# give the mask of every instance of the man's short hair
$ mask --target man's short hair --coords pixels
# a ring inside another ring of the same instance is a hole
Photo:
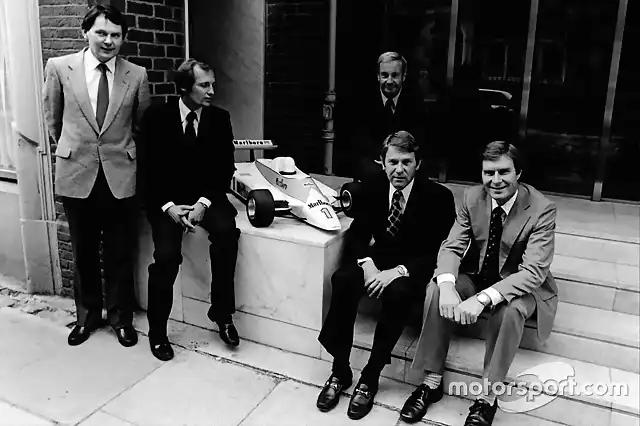
[[[122,35],[123,39],[127,35],[128,28],[125,17],[116,7],[109,5],[96,5],[89,10],[82,21],[81,28],[84,32],[88,32],[93,26],[96,20],[99,16],[104,15],[106,19],[117,25],[121,26],[122,30]]]
[[[501,157],[507,155],[513,162],[516,173],[520,173],[522,171],[524,160],[518,149],[513,145],[505,141],[493,141],[486,146],[482,155],[483,161],[496,161]]]
[[[174,80],[179,94],[185,94],[191,92],[195,79],[194,69],[197,65],[204,72],[214,71],[207,63],[191,58],[186,60],[179,66],[174,75]]]
[[[402,65],[401,69],[403,74],[406,75],[407,71],[407,67],[408,67],[406,59],[399,53],[389,51],[391,52],[386,52],[381,54],[378,58],[377,63],[377,72],[379,72],[380,64],[389,62],[400,61]]]
[[[409,153],[415,153],[416,161],[420,161],[420,146],[416,142],[413,136],[407,131],[401,130],[389,135],[384,141],[381,152],[381,158],[384,162],[388,150],[391,145],[399,151]]]

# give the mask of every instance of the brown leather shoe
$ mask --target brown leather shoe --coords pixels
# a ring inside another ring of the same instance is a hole
[[[482,399],[477,399],[469,410],[469,414],[465,421],[464,426],[491,426],[497,410],[497,399],[495,400],[493,405]]]
[[[341,392],[349,388],[352,383],[352,378],[342,379],[332,374],[327,381],[319,394],[316,405],[319,410],[323,412],[328,412],[337,406]]]
[[[77,325],[73,328],[68,337],[68,344],[71,346],[76,346],[81,344],[85,342],[90,336],[92,332],[99,328],[99,325],[89,325],[83,326]]]
[[[162,341],[156,342],[149,340],[151,352],[156,358],[162,361],[167,361],[171,360],[174,356],[174,352],[168,340],[164,340]]]
[[[406,401],[401,411],[401,418],[408,423],[414,423],[422,419],[425,415],[430,404],[440,401],[443,396],[443,383],[442,381],[436,390],[430,388],[424,383],[417,387]]]
[[[357,386],[350,401],[347,413],[348,417],[353,420],[357,420],[366,416],[371,410],[373,406],[375,396],[377,392],[377,388],[370,388],[367,384],[360,382]]]
[[[129,325],[128,326],[112,327],[117,337],[120,344],[125,347],[129,347],[133,346],[137,343],[138,339],[138,335],[133,326]]]
[[[238,333],[233,323],[232,322],[227,324],[218,324],[219,328],[219,334],[221,339],[228,345],[233,347],[237,347],[240,342]]]

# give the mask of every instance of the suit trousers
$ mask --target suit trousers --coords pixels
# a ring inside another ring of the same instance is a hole
[[[102,239],[107,314],[109,323],[116,328],[132,324],[132,312],[135,306],[133,268],[132,262],[134,249],[137,245],[137,204],[136,197],[117,199],[112,194],[101,166],[90,196],[84,199],[67,197],[62,197],[62,202],[68,222],[75,265],[74,292],[78,326],[97,325],[102,320],[103,297],[100,258],[100,243]]]
[[[489,312],[489,316],[485,341],[485,351],[483,376],[491,382],[504,381],[520,344],[526,320],[530,318],[535,312],[536,306],[535,298],[531,293],[522,297],[516,298],[509,302],[503,302]],[[444,370],[451,334],[458,324],[441,316],[439,312],[439,302],[440,290],[436,282],[432,281],[427,287],[425,300],[422,329],[412,368],[419,370],[442,374]],[[460,274],[456,283],[456,289],[463,301],[477,293],[479,288],[471,277],[465,274]]]
[[[354,328],[359,302],[361,298],[366,292],[364,284],[364,274],[361,268],[355,262],[342,267],[332,275],[332,293],[330,307],[319,335],[319,341],[334,358],[334,373],[339,376],[350,375],[349,360],[351,349],[353,344]],[[423,298],[424,288],[416,280],[406,277],[400,277],[391,282],[382,293],[382,309],[375,331],[372,349],[369,360],[362,373],[361,381],[377,387],[379,376],[385,365],[390,363],[390,355],[401,335],[410,311],[409,304],[417,297]]]
[[[149,337],[153,340],[166,339],[167,325],[173,302],[173,286],[183,259],[182,250],[183,227],[175,223],[168,214],[159,209],[147,212],[151,228],[154,245],[153,262],[149,267],[148,292],[148,305]],[[235,219],[236,211],[226,198],[220,203],[214,202],[206,211],[202,221],[199,225],[207,231],[210,244],[209,250],[211,262],[211,305],[209,317],[213,320],[228,323],[235,309],[234,279],[240,230],[236,228]]]

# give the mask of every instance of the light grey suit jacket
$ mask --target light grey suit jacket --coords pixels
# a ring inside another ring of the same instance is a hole
[[[136,191],[136,147],[134,139],[137,134],[144,112],[150,101],[146,69],[117,57],[114,78],[107,111],[102,129],[99,129],[87,90],[84,63],[85,48],[80,52],[48,60],[45,71],[44,102],[45,117],[50,135],[57,142],[55,184],[56,194],[74,198],[87,198],[92,191],[101,162],[109,186],[114,196],[119,199],[134,196]]]
[[[558,302],[558,290],[550,270],[554,254],[556,208],[554,204],[532,186],[525,184],[520,184],[517,198],[505,221],[500,246],[499,269],[502,280],[492,286],[508,301],[532,293],[536,302],[538,336],[543,342],[547,339],[552,329]],[[491,213],[491,199],[481,184],[466,189],[456,220],[447,238],[440,248],[435,276],[445,273],[451,273],[457,278],[459,273],[473,275],[478,273],[481,269],[487,246]]]

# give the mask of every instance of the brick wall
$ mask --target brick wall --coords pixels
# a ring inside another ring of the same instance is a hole
[[[183,0],[39,0],[39,7],[43,58],[44,62],[49,58],[76,52],[86,46],[80,27],[83,18],[90,7],[97,3],[113,5],[125,14],[129,28],[126,41],[121,50],[121,55],[132,62],[147,68],[151,92],[154,101],[162,101],[176,92],[172,79],[171,71],[184,59],[184,19]],[[56,210],[58,221],[58,241],[63,285],[61,295],[69,296],[73,295],[73,274],[74,266],[68,225],[61,202],[56,199]],[[52,153],[57,147],[52,143]]]
[[[266,7],[265,101],[264,124],[265,139],[272,139],[281,147],[277,155],[288,155],[294,157],[298,165],[305,171],[322,173],[323,167],[324,146],[322,138],[322,131],[324,124],[322,113],[324,94],[328,87],[328,58],[329,2],[325,0],[267,0]]]

